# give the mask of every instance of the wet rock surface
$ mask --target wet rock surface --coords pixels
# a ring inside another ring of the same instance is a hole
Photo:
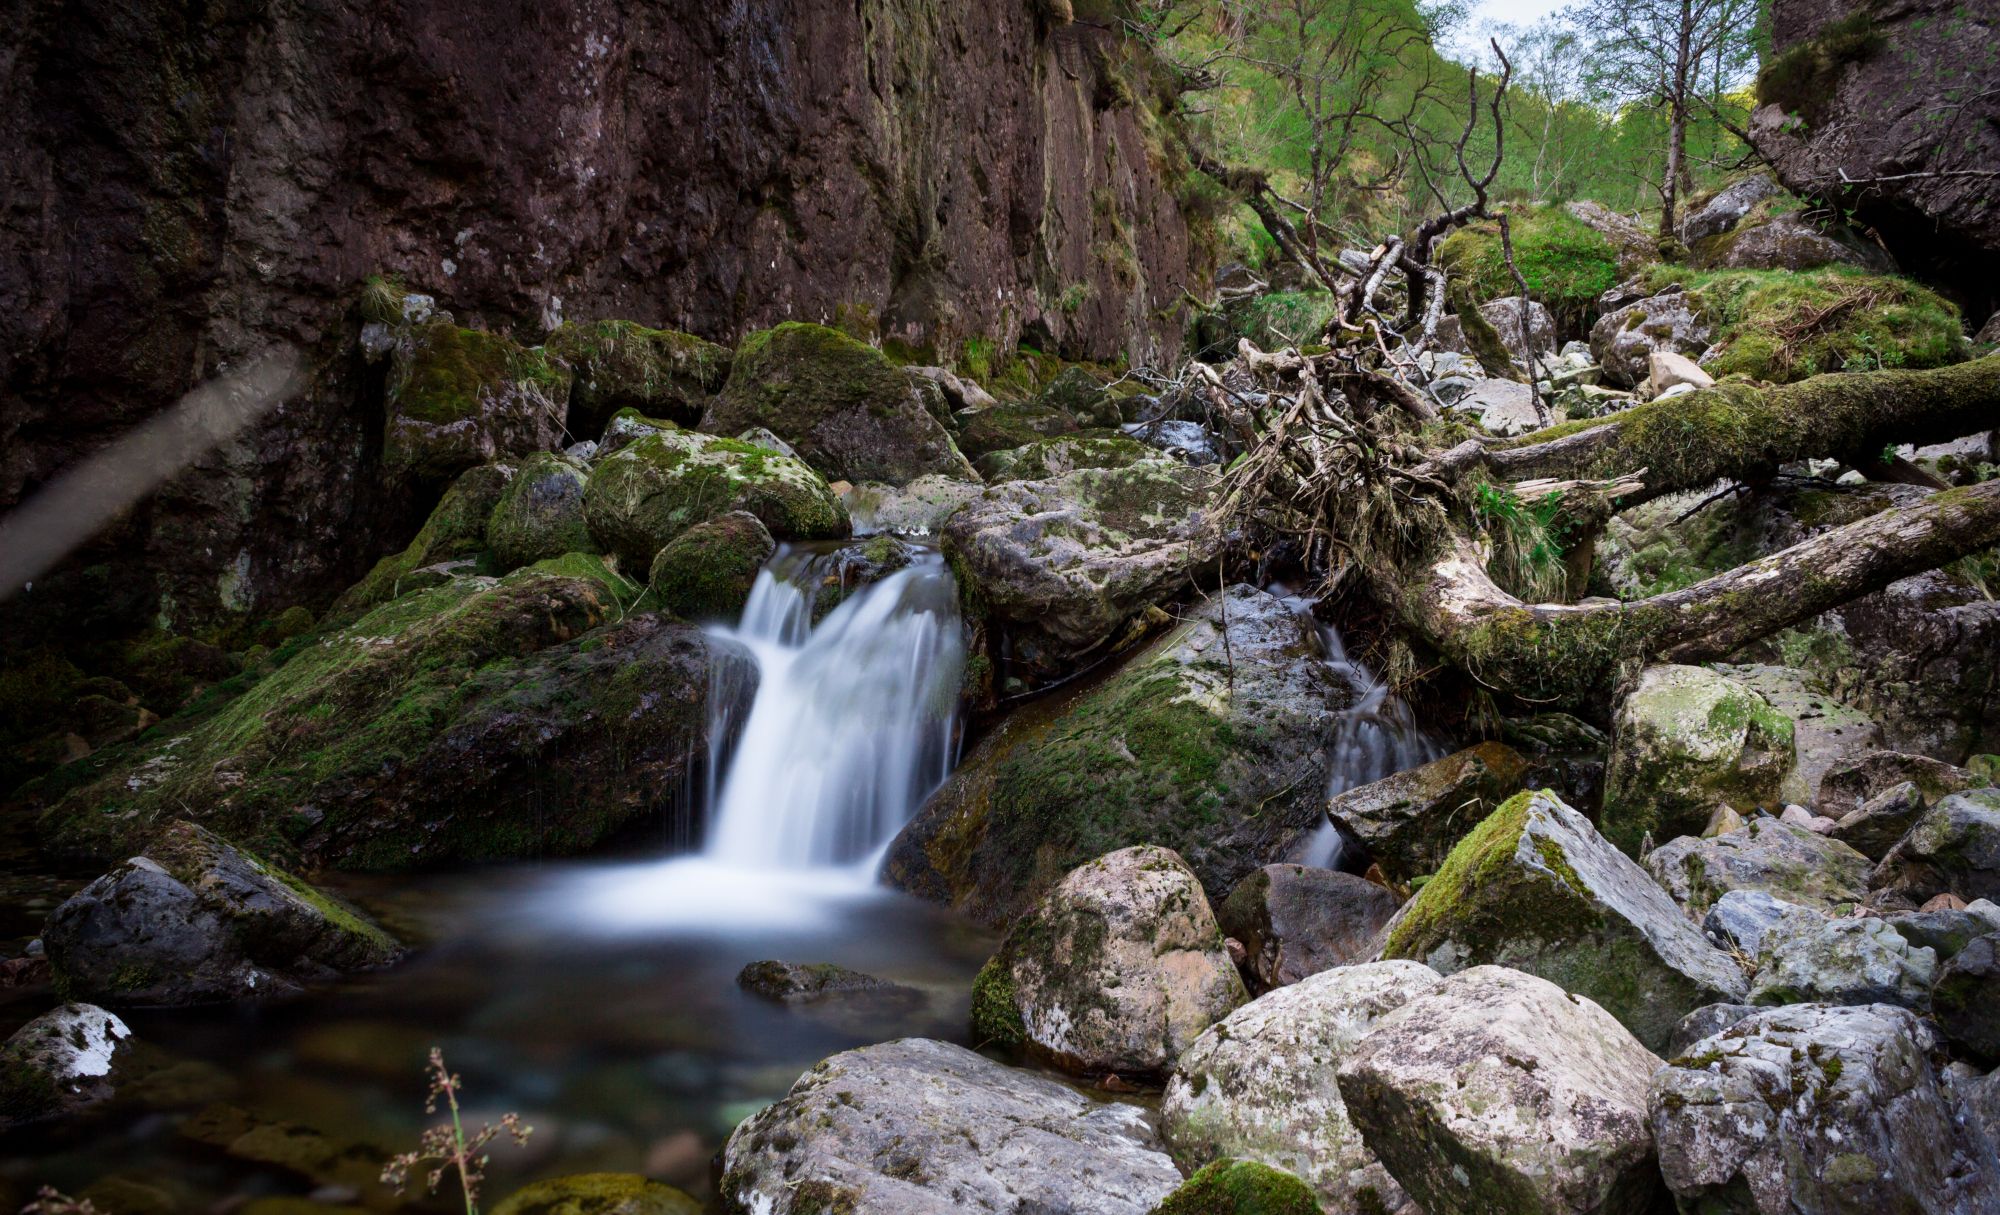
[[[1399,883],[1436,871],[1455,844],[1500,804],[1520,789],[1528,767],[1521,755],[1506,745],[1489,741],[1420,766],[1338,794],[1329,801],[1328,816],[1345,838],[1363,847],[1370,862],[1380,866],[1384,874]]]
[[[1292,984],[1314,973],[1369,960],[1379,946],[1382,932],[1402,901],[1387,888],[1353,874],[1289,863],[1266,865],[1244,878],[1215,910],[1224,935],[1240,943],[1246,954],[1244,968],[1255,986],[1266,989]]]
[[[117,1015],[91,1004],[69,1003],[30,1020],[0,1045],[0,1131],[48,1119],[67,1117],[111,1098],[115,1092],[120,1070],[129,1062],[131,1030]]]

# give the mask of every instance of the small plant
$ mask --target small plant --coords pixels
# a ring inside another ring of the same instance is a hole
[[[504,1132],[518,1145],[525,1144],[533,1128],[521,1124],[517,1113],[504,1114],[498,1125],[486,1124],[468,1138],[464,1130],[458,1098],[463,1086],[460,1078],[446,1069],[440,1048],[430,1050],[428,1069],[432,1080],[424,1111],[433,1115],[442,1096],[450,1113],[450,1123],[424,1130],[416,1150],[393,1157],[382,1172],[381,1180],[402,1195],[412,1171],[434,1163],[426,1179],[427,1192],[437,1194],[447,1170],[456,1170],[468,1215],[478,1215],[477,1198],[479,1185],[490,1157],[484,1153],[487,1145]],[[33,1213],[37,1215],[82,1215],[86,1213],[59,1209]]]
[[[72,1198],[50,1186],[42,1186],[35,1199],[21,1208],[20,1215],[105,1215],[90,1200]]]

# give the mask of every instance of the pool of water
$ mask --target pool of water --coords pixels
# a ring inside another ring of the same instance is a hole
[[[970,980],[996,943],[994,937],[929,905],[845,876],[769,877],[686,860],[556,864],[340,883],[337,889],[421,946],[405,962],[281,1005],[127,1013],[152,1072],[110,1106],[77,1124],[9,1136],[0,1146],[0,1196],[18,1205],[45,1183],[74,1195],[90,1189],[107,1210],[270,1213],[309,1195],[330,1206],[390,1207],[395,1199],[372,1180],[386,1156],[410,1147],[424,1124],[424,1058],[435,1045],[462,1077],[474,1121],[514,1111],[536,1128],[526,1148],[494,1147],[487,1203],[534,1178],[597,1170],[642,1172],[705,1195],[711,1159],[739,1120],[784,1093],[800,1073],[830,1052],[911,1034],[965,1042]],[[910,986],[916,995],[786,1007],[741,992],[734,978],[746,963],[767,958],[840,964]],[[0,993],[6,1032],[54,1003],[45,987]]]

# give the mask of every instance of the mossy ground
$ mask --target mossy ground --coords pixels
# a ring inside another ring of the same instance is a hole
[[[1157,1207],[1152,1215],[1319,1215],[1321,1208],[1310,1187],[1293,1175],[1252,1160],[1219,1160],[1202,1167]]]
[[[1911,281],[1843,266],[1829,266],[1808,270],[1697,270],[1657,265],[1646,272],[1647,287],[1656,290],[1675,283],[1686,287],[1697,310],[1716,329],[1718,350],[1703,365],[1717,377],[1739,374],[1755,380],[1785,384],[1827,372],[1935,368],[1962,361],[1967,353],[1958,309],[1946,299]]]
[[[1510,234],[1518,267],[1532,297],[1550,310],[1563,333],[1578,332],[1593,319],[1596,299],[1620,279],[1618,251],[1607,238],[1556,206],[1523,206],[1509,209]],[[1439,248],[1438,259],[1449,275],[1479,302],[1520,294],[1506,261],[1497,224],[1489,221],[1469,225],[1451,234]]]

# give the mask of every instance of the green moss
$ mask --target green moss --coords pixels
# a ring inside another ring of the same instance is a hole
[[[451,484],[418,533],[402,551],[382,558],[361,581],[342,595],[328,613],[329,623],[344,623],[402,593],[404,581],[421,568],[443,562],[475,557],[485,550],[487,523],[511,477],[497,465],[486,465],[466,471]]]
[[[1019,1050],[1026,1043],[1026,1029],[1016,998],[1016,989],[1009,962],[1001,955],[988,960],[974,980],[971,1004],[971,1025],[973,1034],[978,1043],[1008,1050]]]
[[[586,473],[579,464],[560,454],[543,452],[532,455],[521,463],[514,477],[502,491],[487,520],[485,538],[499,569],[506,570],[572,552],[590,552],[596,547],[586,527],[581,509]]]
[[[606,320],[582,323],[566,322],[548,336],[546,350],[573,370],[571,430],[578,435],[595,435],[612,414],[629,407],[687,425],[697,424],[710,396],[724,387],[734,359],[732,350],[685,333],[650,328],[628,321]]]
[[[1888,44],[1869,5],[1828,24],[1814,37],[1798,44],[1764,63],[1755,81],[1755,94],[1758,105],[1775,105],[1815,126],[1823,119],[1826,105],[1836,96],[1839,79],[1847,66],[1873,57]]]
[[[1233,336],[1247,338],[1261,347],[1300,346],[1321,341],[1337,312],[1337,302],[1328,291],[1302,291],[1298,292],[1269,292],[1232,305],[1225,312]]]
[[[1251,1160],[1219,1160],[1204,1166],[1156,1207],[1153,1215],[1319,1215],[1321,1208],[1311,1189],[1296,1176]]]
[[[1515,261],[1532,297],[1549,309],[1564,332],[1581,331],[1594,317],[1597,298],[1620,279],[1618,251],[1607,238],[1557,206],[1516,206],[1508,211]],[[1482,302],[1520,294],[1506,261],[1497,223],[1488,221],[1465,226],[1448,237],[1438,249],[1438,260],[1457,286],[1462,285],[1474,300]]]
[[[1439,870],[1416,896],[1383,944],[1383,957],[1419,958],[1450,929],[1468,921],[1474,913],[1473,897],[1512,863],[1525,827],[1532,793],[1525,791],[1509,799],[1473,829],[1452,850]]]
[[[503,336],[479,330],[461,328],[444,321],[433,321],[419,327],[412,336],[413,352],[405,374],[392,388],[392,409],[403,417],[435,424],[446,424],[480,415],[486,398],[505,383],[529,382],[557,400],[566,396],[568,377],[541,349],[527,349]]]
[[[703,1207],[682,1191],[636,1174],[593,1173],[543,1179],[516,1191],[492,1209],[492,1215],[699,1215]]]
[[[1037,439],[1021,447],[988,453],[975,466],[990,483],[1008,480],[1042,480],[1083,468],[1121,468],[1141,460],[1159,458],[1160,452],[1119,432],[1105,430]]]
[[[692,527],[662,548],[650,568],[648,583],[663,608],[687,620],[734,622],[740,615],[760,570],[773,553],[774,544],[767,530],[751,514],[735,513]]]
[[[1809,270],[1695,270],[1657,265],[1646,272],[1646,286],[1654,291],[1675,283],[1685,287],[1696,310],[1717,332],[1717,350],[1703,365],[1719,378],[1738,374],[1754,380],[1785,383],[1828,372],[1934,368],[1962,361],[1966,353],[1959,311],[1948,300],[1911,281],[1843,266],[1827,266]]]

